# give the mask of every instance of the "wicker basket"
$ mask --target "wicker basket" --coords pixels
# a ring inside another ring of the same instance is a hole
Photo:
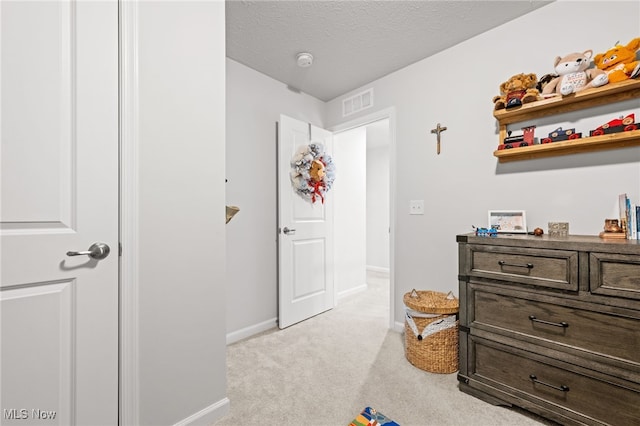
[[[459,343],[457,314],[459,309],[459,301],[450,293],[448,294],[430,291],[414,291],[404,294],[404,303],[411,310],[430,315],[426,317],[411,315],[412,320],[416,327],[418,333],[422,334],[426,327],[437,321],[444,320],[450,323],[455,321],[455,326],[438,331],[423,338],[417,336],[407,317],[405,320],[405,335],[406,357],[409,362],[416,367],[429,372],[438,373],[455,373],[458,369],[458,351]]]

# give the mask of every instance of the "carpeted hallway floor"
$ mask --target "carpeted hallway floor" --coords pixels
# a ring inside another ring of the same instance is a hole
[[[228,395],[231,402],[230,414],[216,423],[216,426],[290,425],[345,426],[366,406],[371,406],[403,426],[420,425],[503,426],[551,425],[556,424],[516,409],[493,406],[459,391],[455,374],[439,374],[427,373],[411,365],[404,356],[404,335],[388,330],[388,280],[384,275],[372,273],[368,277],[368,291],[342,298],[335,309],[283,330],[273,330],[228,346]]]

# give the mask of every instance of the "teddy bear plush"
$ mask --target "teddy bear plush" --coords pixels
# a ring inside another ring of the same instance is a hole
[[[604,53],[596,54],[594,58],[594,62],[597,67],[608,75],[609,82],[613,83],[636,77],[640,74],[640,61],[636,60],[636,53],[640,48],[640,38],[635,38],[625,46],[617,44],[611,49]]]
[[[524,103],[536,101],[540,98],[540,92],[536,89],[537,81],[537,75],[532,73],[527,74],[521,73],[512,76],[500,85],[500,95],[493,97],[494,109],[497,110],[505,108],[508,109],[520,106]]]
[[[558,76],[545,85],[542,92],[543,96],[567,95],[578,92],[591,87],[598,87],[608,83],[608,78],[605,72],[596,68],[590,68],[593,50],[587,50],[581,53],[572,53],[562,57],[556,57],[554,64],[555,72]]]
[[[315,159],[311,164],[311,167],[309,171],[310,178],[316,182],[322,181],[325,175],[325,167],[323,163],[319,160]]]

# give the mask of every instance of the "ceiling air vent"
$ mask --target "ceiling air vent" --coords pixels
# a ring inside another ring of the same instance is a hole
[[[373,88],[367,90],[343,100],[343,117],[362,111],[373,106]]]

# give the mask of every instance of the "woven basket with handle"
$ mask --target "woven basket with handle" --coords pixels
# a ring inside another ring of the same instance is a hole
[[[459,348],[458,323],[456,318],[455,326],[439,331],[424,338],[416,336],[408,320],[405,320],[405,333],[406,357],[411,364],[425,371],[436,373],[452,373],[458,370],[458,352]],[[411,310],[432,315],[424,316],[415,315],[411,318],[420,334],[427,326],[448,316],[457,314],[459,309],[459,302],[451,292],[447,294],[433,291],[414,291],[404,294],[404,303]]]

